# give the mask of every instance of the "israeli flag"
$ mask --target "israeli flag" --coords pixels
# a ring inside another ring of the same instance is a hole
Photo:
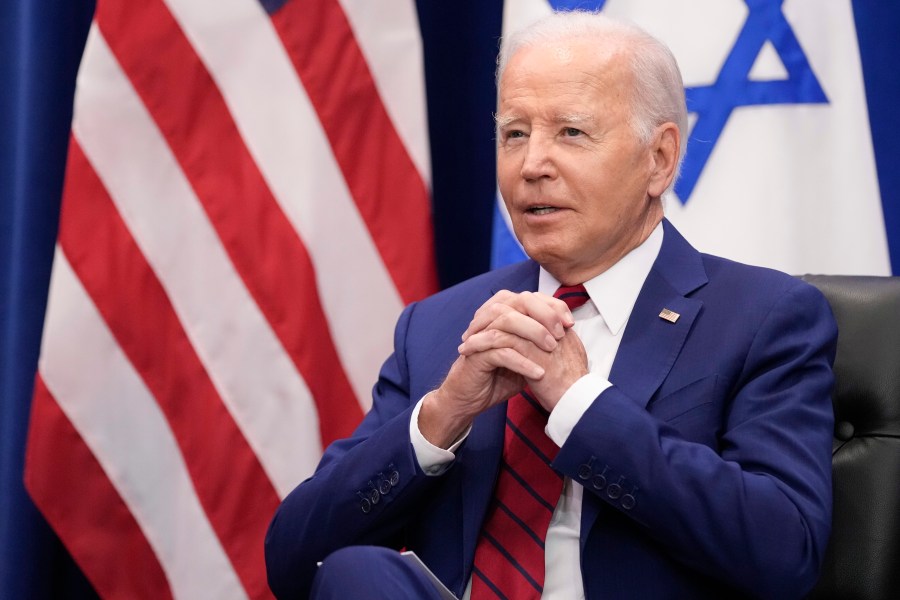
[[[890,275],[892,243],[895,266],[900,272],[900,225],[897,193],[886,183],[897,163],[882,156],[882,187],[880,191],[865,79],[851,0],[611,0],[590,2],[531,0],[507,0],[504,7],[504,36],[555,9],[588,8],[634,22],[669,45],[681,65],[691,125],[683,173],[665,207],[667,216],[700,251],[797,274],[808,273]],[[502,200],[498,199],[494,231],[494,267],[524,257],[511,232]],[[896,197],[881,197],[889,191]]]

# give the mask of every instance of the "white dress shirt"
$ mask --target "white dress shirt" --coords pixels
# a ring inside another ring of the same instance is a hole
[[[551,413],[545,432],[557,445],[562,446],[579,420],[599,395],[611,385],[608,377],[629,318],[641,289],[660,251],[663,237],[663,225],[659,224],[644,243],[633,250],[605,272],[584,283],[591,300],[573,311],[574,327],[587,352],[589,373],[578,380],[567,390]],[[545,582],[542,598],[557,600],[582,599],[584,595],[580,564],[580,547],[579,538],[583,487],[565,477],[563,490],[552,517],[545,542]],[[410,436],[420,467],[429,475],[439,476],[447,469],[455,458],[454,452],[465,438],[468,432],[447,451],[429,443],[419,431],[417,421],[421,399],[413,412],[410,424]],[[552,296],[561,283],[541,267],[538,291]],[[470,598],[471,580],[462,599]]]

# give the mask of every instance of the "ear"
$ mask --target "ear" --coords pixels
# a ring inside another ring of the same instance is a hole
[[[653,163],[648,184],[648,194],[652,197],[656,198],[660,197],[673,181],[677,164],[681,142],[679,129],[673,122],[667,122],[657,127],[650,148]]]

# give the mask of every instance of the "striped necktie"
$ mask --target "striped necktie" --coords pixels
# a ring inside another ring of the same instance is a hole
[[[562,489],[563,477],[549,466],[560,448],[544,433],[548,415],[527,388],[508,401],[503,454],[491,508],[486,519],[476,548],[471,599],[476,600],[499,598],[522,600],[540,598],[543,589],[545,570],[544,543],[550,521]],[[565,301],[572,311],[590,298],[584,286],[560,286],[554,296]]]

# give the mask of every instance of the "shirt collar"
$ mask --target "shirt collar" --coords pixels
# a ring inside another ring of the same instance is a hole
[[[602,273],[583,283],[597,312],[601,315],[609,330],[614,335],[618,335],[627,322],[642,287],[661,249],[663,238],[663,228],[661,222],[643,243],[631,251],[611,267]],[[540,267],[538,292],[553,295],[560,284],[552,275]]]

